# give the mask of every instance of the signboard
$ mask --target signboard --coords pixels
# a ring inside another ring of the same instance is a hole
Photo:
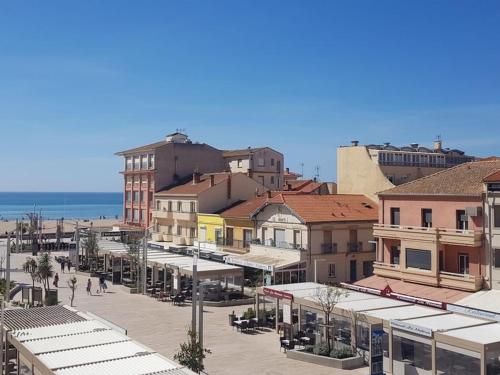
[[[474,317],[487,319],[496,321],[500,322],[500,315],[494,312],[478,309],[452,304],[447,304],[446,310],[449,311],[458,313]]]
[[[432,337],[433,333],[431,329],[426,327],[423,327],[406,322],[402,321],[395,320],[391,320],[390,325],[394,328],[404,331],[428,337]]]
[[[148,241],[148,248],[158,250],[164,250],[164,246],[163,246],[159,244],[149,243]]]
[[[421,305],[442,309],[446,309],[446,303],[445,303],[438,301],[431,300],[415,297],[405,295],[396,293],[391,293],[388,297],[402,301],[409,302]]]
[[[229,264],[239,265],[240,266],[253,268],[262,270],[270,272],[273,272],[274,267],[271,265],[267,265],[249,261],[239,257],[233,257],[229,256],[225,258],[225,262]]]
[[[382,340],[384,332],[382,328],[376,329],[372,328],[371,335],[371,339],[370,358],[371,356],[370,365],[370,375],[384,375],[383,366],[383,345]]]
[[[291,306],[286,304],[283,304],[283,322],[287,324],[292,324],[292,317]]]
[[[293,294],[268,288],[263,288],[263,291],[265,295],[276,298],[287,299],[291,301],[293,301]]]
[[[341,283],[341,286],[344,288],[356,291],[363,293],[365,293],[377,295],[381,295],[381,291],[377,289],[370,288],[346,283]]]

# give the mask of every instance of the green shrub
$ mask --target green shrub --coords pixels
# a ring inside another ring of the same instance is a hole
[[[334,349],[332,350],[330,354],[330,357],[338,359],[342,359],[354,357],[354,356],[353,352],[351,348],[345,347],[346,348]]]
[[[315,352],[314,351],[314,346],[312,345],[306,345],[304,349],[304,352],[311,353]]]
[[[328,347],[326,343],[322,343],[315,347],[314,346],[313,353],[316,355],[325,356],[329,356],[329,351]]]
[[[248,320],[249,320],[256,317],[256,313],[254,309],[253,308],[249,308],[248,310],[243,313],[243,319]]]

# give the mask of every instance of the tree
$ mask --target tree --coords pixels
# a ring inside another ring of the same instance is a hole
[[[83,239],[82,244],[82,248],[84,249],[86,258],[88,259],[92,259],[97,261],[99,250],[98,242],[96,233],[91,230],[89,232],[87,237]]]
[[[328,351],[330,353],[332,349],[331,340],[331,328],[333,331],[334,325],[334,321],[330,322],[330,317],[332,314],[336,305],[342,297],[347,297],[349,292],[340,288],[328,286],[323,288],[317,288],[314,297],[313,297],[318,306],[319,304],[325,315],[326,329],[326,340]]]
[[[43,253],[38,256],[38,264],[37,277],[39,282],[41,282],[44,288],[45,294],[46,303],[48,303],[48,293],[50,289],[50,278],[52,278],[54,274],[52,263],[52,257],[47,253]]]
[[[204,370],[203,360],[206,356],[206,354],[211,354],[211,351],[202,347],[197,337],[196,332],[189,328],[188,333],[188,342],[180,344],[180,351],[174,355],[174,360],[178,361],[182,365],[187,367],[194,372],[199,373]]]
[[[34,303],[34,298],[35,282],[38,278],[38,265],[35,259],[31,257],[28,257],[23,265],[23,269],[25,273],[29,273],[32,280],[32,303]]]
[[[71,289],[70,306],[73,307],[73,303],[75,294],[75,291],[77,287],[76,285],[77,283],[77,279],[75,275],[73,275],[67,282],[70,289]]]
[[[140,237],[134,236],[127,236],[126,242],[125,242],[128,246],[128,254],[130,257],[130,271],[135,273],[136,279],[136,283],[137,291],[139,291],[141,286],[140,279],[141,281],[141,273],[142,271],[140,266],[140,247],[141,241]]]

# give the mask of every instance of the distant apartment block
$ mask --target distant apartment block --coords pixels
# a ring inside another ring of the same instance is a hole
[[[339,194],[366,194],[372,199],[378,199],[376,193],[417,179],[460,164],[473,161],[474,157],[465,155],[463,151],[455,149],[442,148],[442,141],[439,139],[435,141],[432,149],[414,143],[408,146],[396,147],[387,142],[382,145],[359,145],[358,141],[352,141],[351,146],[342,146],[337,149],[337,181]]]
[[[201,173],[223,171],[226,167],[222,152],[206,144],[191,143],[187,135],[180,133],[174,133],[166,136],[164,140],[151,144],[119,152],[115,154],[123,157],[124,165],[122,173],[124,178],[124,223],[135,226],[146,227],[150,226],[152,222],[152,216],[154,193],[165,188],[179,183],[191,175],[195,170]]]
[[[282,190],[284,185],[284,159],[283,154],[268,147],[250,148],[245,149],[224,151],[223,156],[232,173],[246,173],[257,182],[271,190]]]

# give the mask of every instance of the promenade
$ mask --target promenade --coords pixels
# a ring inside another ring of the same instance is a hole
[[[350,371],[337,370],[287,359],[284,353],[280,352],[278,335],[272,331],[253,334],[241,334],[228,325],[228,316],[233,310],[237,313],[243,312],[248,306],[223,308],[204,307],[204,343],[213,353],[206,358],[206,372],[210,374],[275,374],[300,375],[313,373],[319,375],[325,374],[354,375],[368,374],[367,368]],[[130,295],[120,286],[109,285],[108,293],[96,295],[95,292],[98,287],[98,279],[92,278],[94,295],[88,296],[86,292],[86,277],[77,275],[78,280],[74,306],[79,310],[92,312],[128,330],[128,335],[170,358],[178,351],[179,343],[186,341],[186,334],[191,317],[191,305],[175,306],[167,302],[159,302],[152,298],[140,295]],[[31,283],[30,276],[22,271],[22,264],[29,254],[12,254],[12,279],[21,282]],[[70,288],[66,285],[70,274],[61,274],[59,264],[54,264],[55,270],[60,275],[59,298],[62,304],[69,304]],[[4,246],[4,242],[0,242],[0,247]]]

